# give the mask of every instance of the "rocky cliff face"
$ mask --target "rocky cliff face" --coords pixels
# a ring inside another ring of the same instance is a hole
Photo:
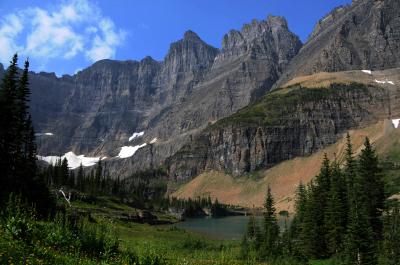
[[[242,110],[228,118],[221,120],[203,132],[198,138],[184,146],[179,152],[169,159],[168,163],[170,177],[174,179],[187,179],[197,175],[207,170],[216,170],[229,173],[235,176],[239,176],[256,170],[269,168],[282,161],[299,156],[307,156],[330,144],[334,143],[345,132],[349,129],[359,127],[381,119],[385,119],[393,115],[400,115],[398,100],[400,96],[400,90],[392,88],[381,88],[356,84],[350,85],[333,85],[329,88],[313,89],[293,87],[268,94],[260,101]]]
[[[284,84],[296,77],[323,71],[334,72],[355,69],[386,69],[400,67],[400,18],[398,14],[400,2],[396,0],[356,0],[349,6],[337,8],[318,23],[304,47],[297,36],[290,31],[284,18],[271,16],[261,21],[254,20],[240,30],[232,30],[224,36],[220,50],[205,43],[192,31],[185,32],[183,39],[172,44],[164,60],[159,62],[147,57],[140,61],[121,61],[102,60],[73,76],[58,78],[53,74],[31,74],[32,94],[31,106],[35,128],[39,132],[52,132],[55,136],[38,138],[40,155],[60,155],[71,150],[78,154],[108,156],[107,165],[115,175],[127,175],[134,171],[162,166],[167,158],[171,178],[189,178],[205,170],[212,169],[230,172],[235,175],[269,167],[284,160],[297,156],[308,155],[333,142],[345,131],[391,115],[399,109],[397,91],[390,88],[389,80],[370,81],[367,86],[335,87],[328,89],[278,89]],[[115,157],[124,145],[137,145],[148,143],[130,158],[120,159]],[[145,131],[144,136],[129,143],[128,138],[135,132]],[[278,90],[260,100],[273,86]],[[382,87],[374,86],[380,82],[386,84]],[[379,78],[371,74],[369,78]]]
[[[358,69],[386,69],[400,67],[400,15],[399,17],[400,3],[398,0],[356,0],[349,6],[337,8],[325,17],[319,21],[309,39],[298,54],[291,62],[287,70],[275,87],[279,87],[297,76],[306,75],[324,71],[327,72],[334,72]]]
[[[205,127],[223,117],[229,116],[239,109],[244,107],[267,92],[277,80],[291,58],[296,55],[301,46],[299,38],[289,31],[286,21],[282,17],[269,17],[264,21],[254,21],[250,24],[244,25],[241,31],[232,31],[224,37],[222,50],[217,54],[202,80],[194,84],[190,93],[180,101],[163,111],[149,123],[149,129],[148,134],[161,140],[153,148],[152,156],[155,164],[160,164],[168,157],[174,154],[183,144],[192,139]],[[132,163],[149,165],[150,161],[143,161],[138,157]],[[147,152],[144,148],[141,152]]]
[[[90,154],[115,155],[120,147],[127,143],[129,137],[133,132],[144,130],[147,122],[157,115],[160,111],[185,97],[190,91],[192,86],[200,81],[209,68],[218,50],[206,44],[194,32],[187,32],[182,40],[172,44],[169,52],[164,62],[158,62],[147,56],[141,62],[133,61],[127,61],[123,62],[108,60],[101,61],[71,77],[58,78],[54,75],[45,73],[31,74],[32,98],[31,108],[36,130],[42,132],[52,132],[54,137],[39,138],[39,151],[43,154],[61,154],[69,150],[79,153]]]
[[[159,62],[147,57],[141,61],[118,61],[106,60],[100,61],[73,76],[58,78],[53,74],[31,74],[32,94],[31,108],[36,132],[50,132],[55,135],[51,137],[42,137],[38,139],[39,151],[41,155],[60,155],[71,150],[78,154],[115,157],[122,146],[140,144],[157,138],[157,142],[140,149],[132,158],[122,159],[111,159],[109,164],[116,172],[123,175],[133,171],[161,165],[167,157],[171,156],[186,142],[191,139],[210,123],[232,114],[269,90],[301,47],[298,37],[289,31],[287,23],[283,18],[270,16],[264,21],[257,21],[244,25],[241,31],[232,31],[224,37],[222,50],[219,50],[207,44],[191,31],[185,33],[183,39],[172,44],[164,60]],[[128,139],[133,132],[145,131],[145,136],[130,143]]]

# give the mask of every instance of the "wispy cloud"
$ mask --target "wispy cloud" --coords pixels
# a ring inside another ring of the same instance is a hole
[[[90,50],[86,51],[86,56],[93,61],[95,61],[106,58],[113,58],[115,55],[115,47],[119,45],[125,38],[126,34],[123,30],[116,30],[113,22],[109,18],[105,18],[100,21],[99,29],[94,31],[96,35],[93,41]]]
[[[101,59],[114,58],[117,47],[123,43],[126,35],[125,31],[117,28],[111,19],[102,15],[101,10],[95,5],[88,0],[68,0],[50,10],[47,10],[37,7],[28,8],[12,14],[7,15],[0,20],[0,62],[7,63],[15,52],[37,59],[45,65],[48,60],[54,58],[66,59],[67,60],[77,56],[83,56],[87,59],[93,62]]]

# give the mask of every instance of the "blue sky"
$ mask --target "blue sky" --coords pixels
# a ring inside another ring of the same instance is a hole
[[[223,35],[231,29],[240,29],[244,23],[248,23],[253,19],[264,19],[270,14],[287,17],[290,29],[305,41],[318,20],[337,6],[351,3],[351,0],[208,0],[68,0],[58,1],[20,0],[6,1],[0,0],[0,62],[6,65],[14,52],[18,52],[22,58],[30,57],[31,70],[53,72],[59,74],[71,74],[90,65],[97,60],[107,58],[121,60],[139,60],[148,55],[158,60],[162,60],[168,51],[170,43],[180,39],[185,31],[189,29],[193,30],[206,42],[219,48]]]

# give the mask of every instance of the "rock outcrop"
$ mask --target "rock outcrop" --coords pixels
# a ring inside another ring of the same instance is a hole
[[[359,84],[343,85],[336,84],[328,88],[304,88],[296,86],[271,93],[255,104],[247,107],[228,118],[221,120],[207,129],[197,138],[183,147],[180,151],[168,160],[169,174],[172,179],[189,179],[207,170],[215,170],[228,173],[237,176],[243,175],[253,171],[270,168],[280,162],[299,156],[307,156],[335,142],[349,129],[363,126],[394,115],[400,115],[400,89],[368,86]]]
[[[290,32],[286,20],[280,17],[269,16],[264,22],[255,20],[243,26],[242,31],[232,31],[224,37],[222,49],[217,49],[207,44],[194,32],[188,30],[182,39],[172,44],[164,60],[160,62],[147,57],[140,61],[124,61],[102,60],[72,76],[65,76],[58,78],[53,74],[41,73],[37,74],[31,73],[32,95],[31,108],[36,132],[50,132],[55,135],[49,137],[44,136],[38,139],[39,153],[43,155],[60,155],[70,151],[84,155],[115,157],[123,145],[137,145],[157,138],[156,142],[140,149],[132,158],[109,160],[110,168],[118,174],[125,175],[137,170],[160,166],[164,161],[209,124],[232,114],[267,92],[278,79],[288,63],[297,53],[302,44],[296,35]],[[128,143],[128,138],[135,132],[145,131],[144,136]]]
[[[275,86],[277,88],[289,81],[295,77],[321,72],[335,72],[348,70],[365,69],[387,69],[400,67],[400,15],[399,17],[400,3],[398,0],[354,0],[351,5],[337,8],[318,22],[308,40],[302,48],[299,53],[291,62],[281,79]]]

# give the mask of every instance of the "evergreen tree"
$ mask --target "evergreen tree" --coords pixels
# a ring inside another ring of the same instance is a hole
[[[378,165],[378,158],[375,151],[372,147],[367,136],[364,143],[364,148],[361,152],[359,159],[359,163],[358,172],[359,176],[362,180],[363,184],[363,191],[367,196],[364,197],[366,206],[368,209],[368,215],[373,231],[375,240],[380,240],[382,233],[382,214],[384,206],[385,197],[384,192],[384,184],[381,178],[380,169]]]
[[[39,215],[43,215],[54,206],[48,190],[44,181],[37,173],[36,158],[36,148],[34,131],[29,113],[28,104],[30,92],[29,88],[28,73],[29,63],[26,61],[21,77],[19,79],[17,64],[18,56],[14,55],[10,65],[5,74],[0,89],[0,170],[1,174],[0,179],[0,204],[3,203],[10,193],[18,193],[27,201],[36,205],[36,209]]]
[[[18,80],[17,55],[14,55],[10,65],[6,71],[3,78],[0,90],[0,170],[1,174],[0,189],[0,201],[4,204],[8,198],[8,194],[16,189],[17,185],[15,176],[15,172],[17,168],[17,162],[19,159],[19,148],[20,146],[18,136],[19,135],[18,131],[17,120],[19,116],[17,113],[17,103],[16,105],[17,98],[16,93]]]
[[[320,227],[318,227],[319,214],[320,216],[322,212],[319,212],[319,199],[317,196],[317,187],[313,181],[308,185],[307,192],[307,197],[303,221],[301,224],[301,231],[299,236],[302,254],[309,259],[316,259],[320,257],[321,251],[323,251],[323,246],[321,242],[322,241],[320,231]]]
[[[317,258],[322,258],[327,257],[327,242],[326,238],[328,231],[325,223],[325,219],[327,208],[327,204],[329,199],[329,195],[331,182],[331,171],[330,162],[325,153],[321,169],[315,180],[315,188],[314,192],[310,196],[310,201],[313,205],[313,214],[315,219],[314,221],[316,225],[315,230],[318,237],[318,240],[314,242],[315,246],[313,247],[318,251]]]
[[[353,191],[353,185],[356,173],[356,162],[354,158],[353,147],[351,143],[351,139],[349,134],[347,132],[346,140],[345,161],[344,174],[346,182],[346,192],[348,195],[352,189]]]
[[[96,193],[100,192],[101,186],[101,180],[103,175],[103,171],[102,162],[100,158],[96,166],[95,176],[94,174],[95,181],[94,179],[95,184],[94,188]]]
[[[257,223],[254,215],[251,215],[248,222],[246,232],[245,238],[247,241],[247,247],[251,248],[253,250],[259,251],[261,244],[261,233],[259,225]]]
[[[368,194],[365,193],[365,189],[367,185],[366,180],[363,175],[356,174],[355,162],[352,156],[352,146],[349,137],[348,137],[346,161],[346,171],[348,179],[348,204],[349,206],[348,219],[346,241],[345,247],[346,261],[349,264],[372,265],[377,263],[377,245],[374,239],[373,233],[373,229],[370,222],[368,202]]]
[[[385,219],[384,235],[383,248],[383,265],[396,265],[400,264],[400,210],[399,206],[396,206],[388,213]]]
[[[325,221],[327,233],[326,237],[327,239],[327,245],[330,255],[337,255],[343,250],[344,236],[346,232],[346,226],[347,214],[345,211],[347,208],[347,201],[345,184],[345,180],[342,173],[336,160],[335,160],[331,167],[332,169],[331,174],[330,187],[328,196],[327,201],[327,207],[325,215]]]
[[[84,191],[85,191],[84,187],[85,177],[82,162],[79,167],[76,180],[77,182],[77,186],[79,190]]]
[[[61,162],[59,169],[59,179],[58,184],[61,186],[66,185],[68,182],[69,177],[69,173],[68,160],[65,158],[59,162]]]
[[[295,210],[295,214],[290,227],[290,236],[293,241],[291,249],[291,255],[300,259],[304,259],[304,246],[302,243],[304,232],[303,233],[304,223],[304,217],[306,212],[307,196],[307,192],[306,188],[303,183],[300,183],[296,193]]]
[[[280,242],[279,237],[279,227],[277,221],[276,214],[276,210],[274,206],[274,200],[271,191],[270,187],[268,186],[266,199],[264,205],[264,233],[262,255],[268,260],[269,260],[279,255],[280,250],[279,247]]]
[[[302,254],[306,257],[315,259],[320,258],[324,258],[328,256],[327,247],[327,227],[325,223],[326,217],[325,217],[328,204],[327,203],[328,200],[331,182],[331,173],[330,162],[325,153],[320,172],[316,177],[314,181],[309,184],[307,194],[307,198],[303,199],[303,203],[300,216],[299,216],[301,220],[300,225],[299,237]]]

